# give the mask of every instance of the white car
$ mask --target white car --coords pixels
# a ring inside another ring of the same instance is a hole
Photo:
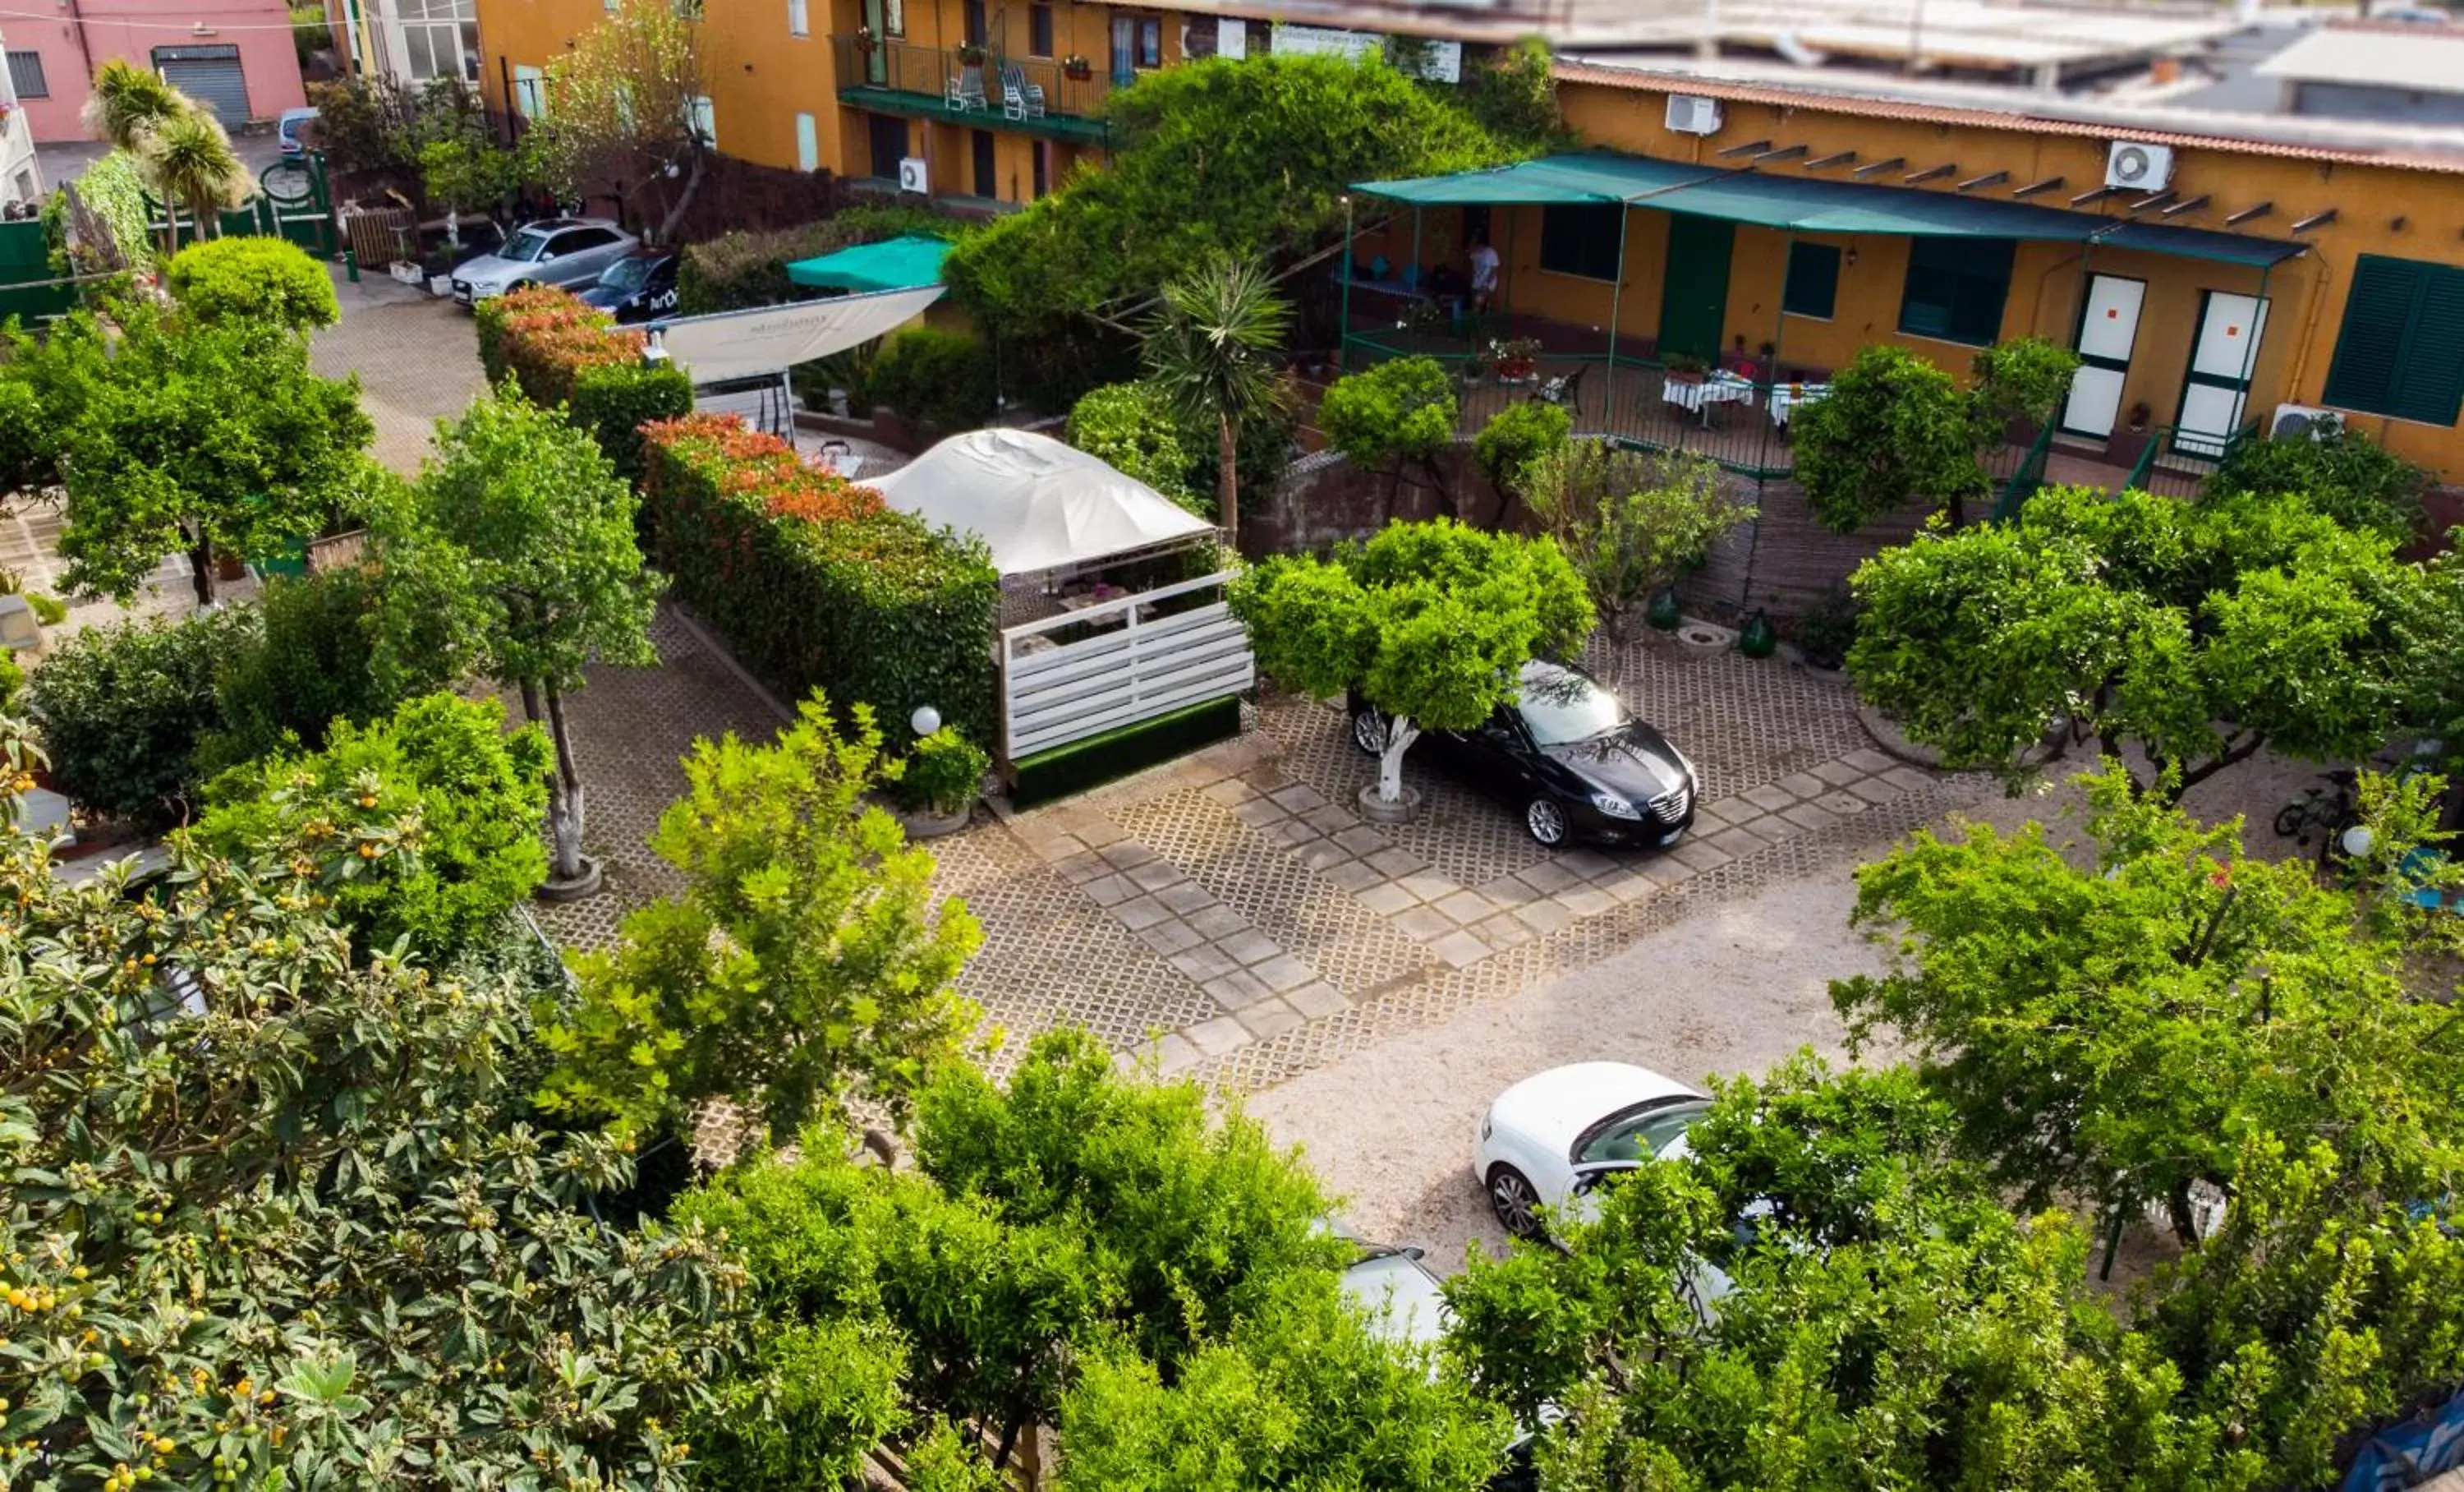
[[[1556,1068],[1522,1080],[1494,1101],[1481,1126],[1473,1159],[1473,1172],[1500,1221],[1509,1232],[1529,1239],[1546,1237],[1542,1210],[1585,1213],[1587,1195],[1604,1177],[1634,1169],[1647,1158],[1683,1156],[1685,1128],[1708,1107],[1709,1100],[1699,1091],[1639,1066],[1596,1060]]]
[[[1340,1280],[1346,1295],[1379,1336],[1434,1350],[1445,1334],[1450,1318],[1440,1279],[1425,1265],[1423,1249],[1379,1244],[1361,1239],[1342,1223],[1330,1221],[1327,1229],[1355,1246],[1359,1254]],[[1484,1492],[1537,1492],[1537,1473],[1533,1462],[1534,1436],[1519,1428],[1507,1451],[1504,1467],[1487,1482]],[[1543,1408],[1542,1424],[1553,1423],[1562,1415],[1551,1406]]]
[[[496,252],[466,261],[451,272],[451,292],[456,301],[467,306],[526,285],[587,286],[595,283],[608,267],[631,255],[640,241],[609,220],[588,218],[548,218],[522,226]]]

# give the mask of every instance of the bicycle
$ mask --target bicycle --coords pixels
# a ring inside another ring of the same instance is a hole
[[[2329,787],[2305,789],[2299,796],[2279,810],[2273,820],[2274,833],[2307,848],[2314,829],[2322,835],[2325,853],[2332,853],[2343,831],[2359,819],[2354,796],[2359,774],[2348,768],[2320,773]]]

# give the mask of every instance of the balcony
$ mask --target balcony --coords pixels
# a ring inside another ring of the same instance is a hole
[[[921,46],[891,37],[865,47],[851,34],[831,36],[840,102],[873,112],[932,119],[981,128],[1005,129],[1078,144],[1105,145],[1109,133],[1101,115],[1111,83],[1097,67],[1085,78],[1069,78],[1057,60],[989,54],[981,63],[961,62],[960,49]],[[1003,77],[1013,69],[1028,98],[1017,102],[1004,98]],[[1036,112],[1032,99],[1041,89],[1042,112]]]

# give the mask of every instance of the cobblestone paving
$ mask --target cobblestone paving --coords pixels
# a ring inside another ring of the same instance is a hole
[[[360,286],[338,285],[343,309],[341,320],[318,333],[310,350],[315,370],[328,377],[361,374],[363,406],[377,429],[372,453],[381,463],[404,475],[413,475],[427,451],[437,420],[457,415],[485,391],[472,316],[447,300],[429,298],[373,278]]]

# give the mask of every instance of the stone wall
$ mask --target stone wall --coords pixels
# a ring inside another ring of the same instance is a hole
[[[1925,511],[1916,507],[1884,518],[1851,535],[1837,535],[1815,520],[1802,490],[1794,481],[1731,478],[1740,501],[1758,505],[1759,518],[1738,528],[1715,547],[1707,563],[1681,587],[1681,599],[1687,613],[1733,624],[1761,609],[1778,622],[1800,615],[1827,591],[1844,585],[1859,564],[1884,548],[1905,543],[1924,522]]]

